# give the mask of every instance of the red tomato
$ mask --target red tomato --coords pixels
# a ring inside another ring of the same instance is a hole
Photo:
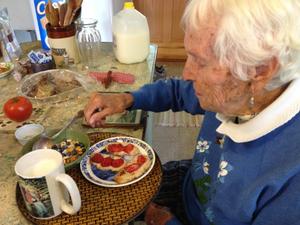
[[[18,96],[8,100],[4,105],[3,108],[3,110],[6,116],[10,119],[14,121],[21,122],[27,120],[30,116],[32,112],[32,105],[30,101],[26,98],[22,96]]]

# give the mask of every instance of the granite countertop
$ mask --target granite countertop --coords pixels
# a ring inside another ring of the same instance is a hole
[[[136,77],[134,85],[121,85],[114,82],[109,89],[104,89],[103,85],[96,84],[91,88],[87,90],[80,90],[74,98],[62,99],[60,101],[50,102],[32,101],[34,109],[36,109],[35,113],[36,118],[33,122],[40,122],[47,130],[59,128],[79,110],[84,107],[92,91],[111,92],[120,92],[136,90],[144,84],[152,82],[157,50],[157,46],[153,45],[150,46],[150,53],[148,57],[144,62],[130,65],[121,64],[116,61],[113,55],[111,43],[102,43],[101,67],[94,69],[97,71],[107,71],[111,69],[132,74]],[[14,133],[17,126],[22,124],[10,123],[5,127],[1,127],[1,122],[0,129],[0,200],[2,205],[0,211],[0,225],[10,225],[31,224],[21,214],[18,209],[15,198],[15,194],[17,178],[14,172],[14,166],[16,161],[21,155],[22,145],[19,144],[15,138]],[[3,117],[2,108],[6,100],[20,94],[20,88],[21,82],[18,82],[10,75],[0,79],[0,109],[0,123]],[[102,131],[122,133],[139,138],[143,138],[143,128],[99,128],[93,129],[82,126],[82,121],[78,120],[72,127],[72,129],[79,129],[86,132]],[[82,69],[81,63],[70,67],[66,69],[73,70],[85,76],[88,71]],[[28,44],[24,46],[25,50],[39,48],[34,44]]]

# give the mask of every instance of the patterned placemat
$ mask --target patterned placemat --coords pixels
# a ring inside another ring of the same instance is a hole
[[[22,214],[29,220],[35,224],[70,224],[74,225],[79,224],[99,224],[104,225],[123,224],[133,219],[140,214],[157,193],[159,189],[162,177],[162,170],[160,161],[158,157],[156,157],[156,162],[151,172],[144,178],[138,182],[128,186],[115,188],[108,188],[95,185],[86,180],[82,175],[78,166],[66,172],[76,181],[80,191],[82,200],[82,206],[79,212],[75,215],[70,215],[63,213],[59,216],[48,220],[38,220],[31,217],[27,212],[18,186],[16,189],[16,194],[17,204]],[[106,138],[117,136],[127,136],[123,134],[104,132],[95,132],[89,134],[91,145]]]
[[[42,123],[51,107],[44,106],[42,107],[34,107],[31,116],[26,121],[22,122],[16,122],[9,119],[5,116],[3,112],[0,112],[0,131],[14,131],[18,128],[22,126],[27,124],[38,123]]]

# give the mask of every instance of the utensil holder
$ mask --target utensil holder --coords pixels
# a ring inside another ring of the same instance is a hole
[[[65,62],[66,57],[70,62],[79,63],[79,54],[75,39],[76,28],[74,23],[71,24],[67,26],[62,27],[56,26],[58,27],[52,26],[48,23],[46,26],[47,36],[48,34],[48,40],[51,50],[56,66],[63,66]]]

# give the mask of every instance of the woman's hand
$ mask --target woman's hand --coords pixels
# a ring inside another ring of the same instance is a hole
[[[133,97],[132,95],[128,93],[116,94],[104,94],[94,93],[91,97],[87,105],[86,105],[84,110],[85,118],[88,124],[93,127],[99,127],[103,126],[106,116],[108,116],[117,113],[121,113],[123,112],[129,107],[133,104]]]
[[[174,217],[172,213],[170,212],[169,208],[161,206],[155,203],[151,202],[147,208],[145,214],[145,221],[147,225],[164,225]]]

